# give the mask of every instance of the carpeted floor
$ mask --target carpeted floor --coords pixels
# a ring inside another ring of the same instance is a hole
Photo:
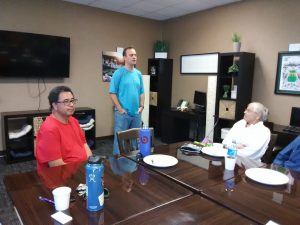
[[[36,162],[35,160],[24,162],[9,164],[7,164],[4,158],[0,158],[0,225],[14,225],[21,225],[14,210],[12,202],[9,197],[7,193],[3,182],[3,178],[7,175],[31,171],[36,169]],[[96,141],[96,149],[92,153],[99,155],[109,155],[112,153],[113,139],[112,137],[108,137],[110,138],[100,139]],[[163,143],[158,139],[154,139],[154,147]]]

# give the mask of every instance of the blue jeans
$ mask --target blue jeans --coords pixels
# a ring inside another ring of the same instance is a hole
[[[115,110],[115,116],[114,135],[113,154],[114,155],[119,155],[120,153],[117,138],[116,132],[123,131],[132,128],[140,128],[141,126],[141,114],[138,114],[134,116],[131,116],[126,113],[122,114],[117,110]]]

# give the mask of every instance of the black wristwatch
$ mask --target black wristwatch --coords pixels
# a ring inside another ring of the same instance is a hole
[[[144,108],[143,104],[142,106],[139,107],[141,108],[145,109]]]

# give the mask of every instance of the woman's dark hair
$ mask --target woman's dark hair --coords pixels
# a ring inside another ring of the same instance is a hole
[[[63,92],[69,92],[73,94],[71,95],[74,95],[72,91],[69,87],[65,86],[58,86],[54,88],[50,91],[50,92],[48,96],[48,98],[50,106],[50,110],[51,112],[53,108],[52,104],[58,102],[59,96],[60,93]]]

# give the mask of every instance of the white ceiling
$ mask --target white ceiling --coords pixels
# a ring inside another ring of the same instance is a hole
[[[143,17],[156,20],[164,20],[181,16],[185,15],[199,11],[240,1],[242,0],[62,0],[64,1],[95,7],[108,10],[122,13],[132,15]]]

